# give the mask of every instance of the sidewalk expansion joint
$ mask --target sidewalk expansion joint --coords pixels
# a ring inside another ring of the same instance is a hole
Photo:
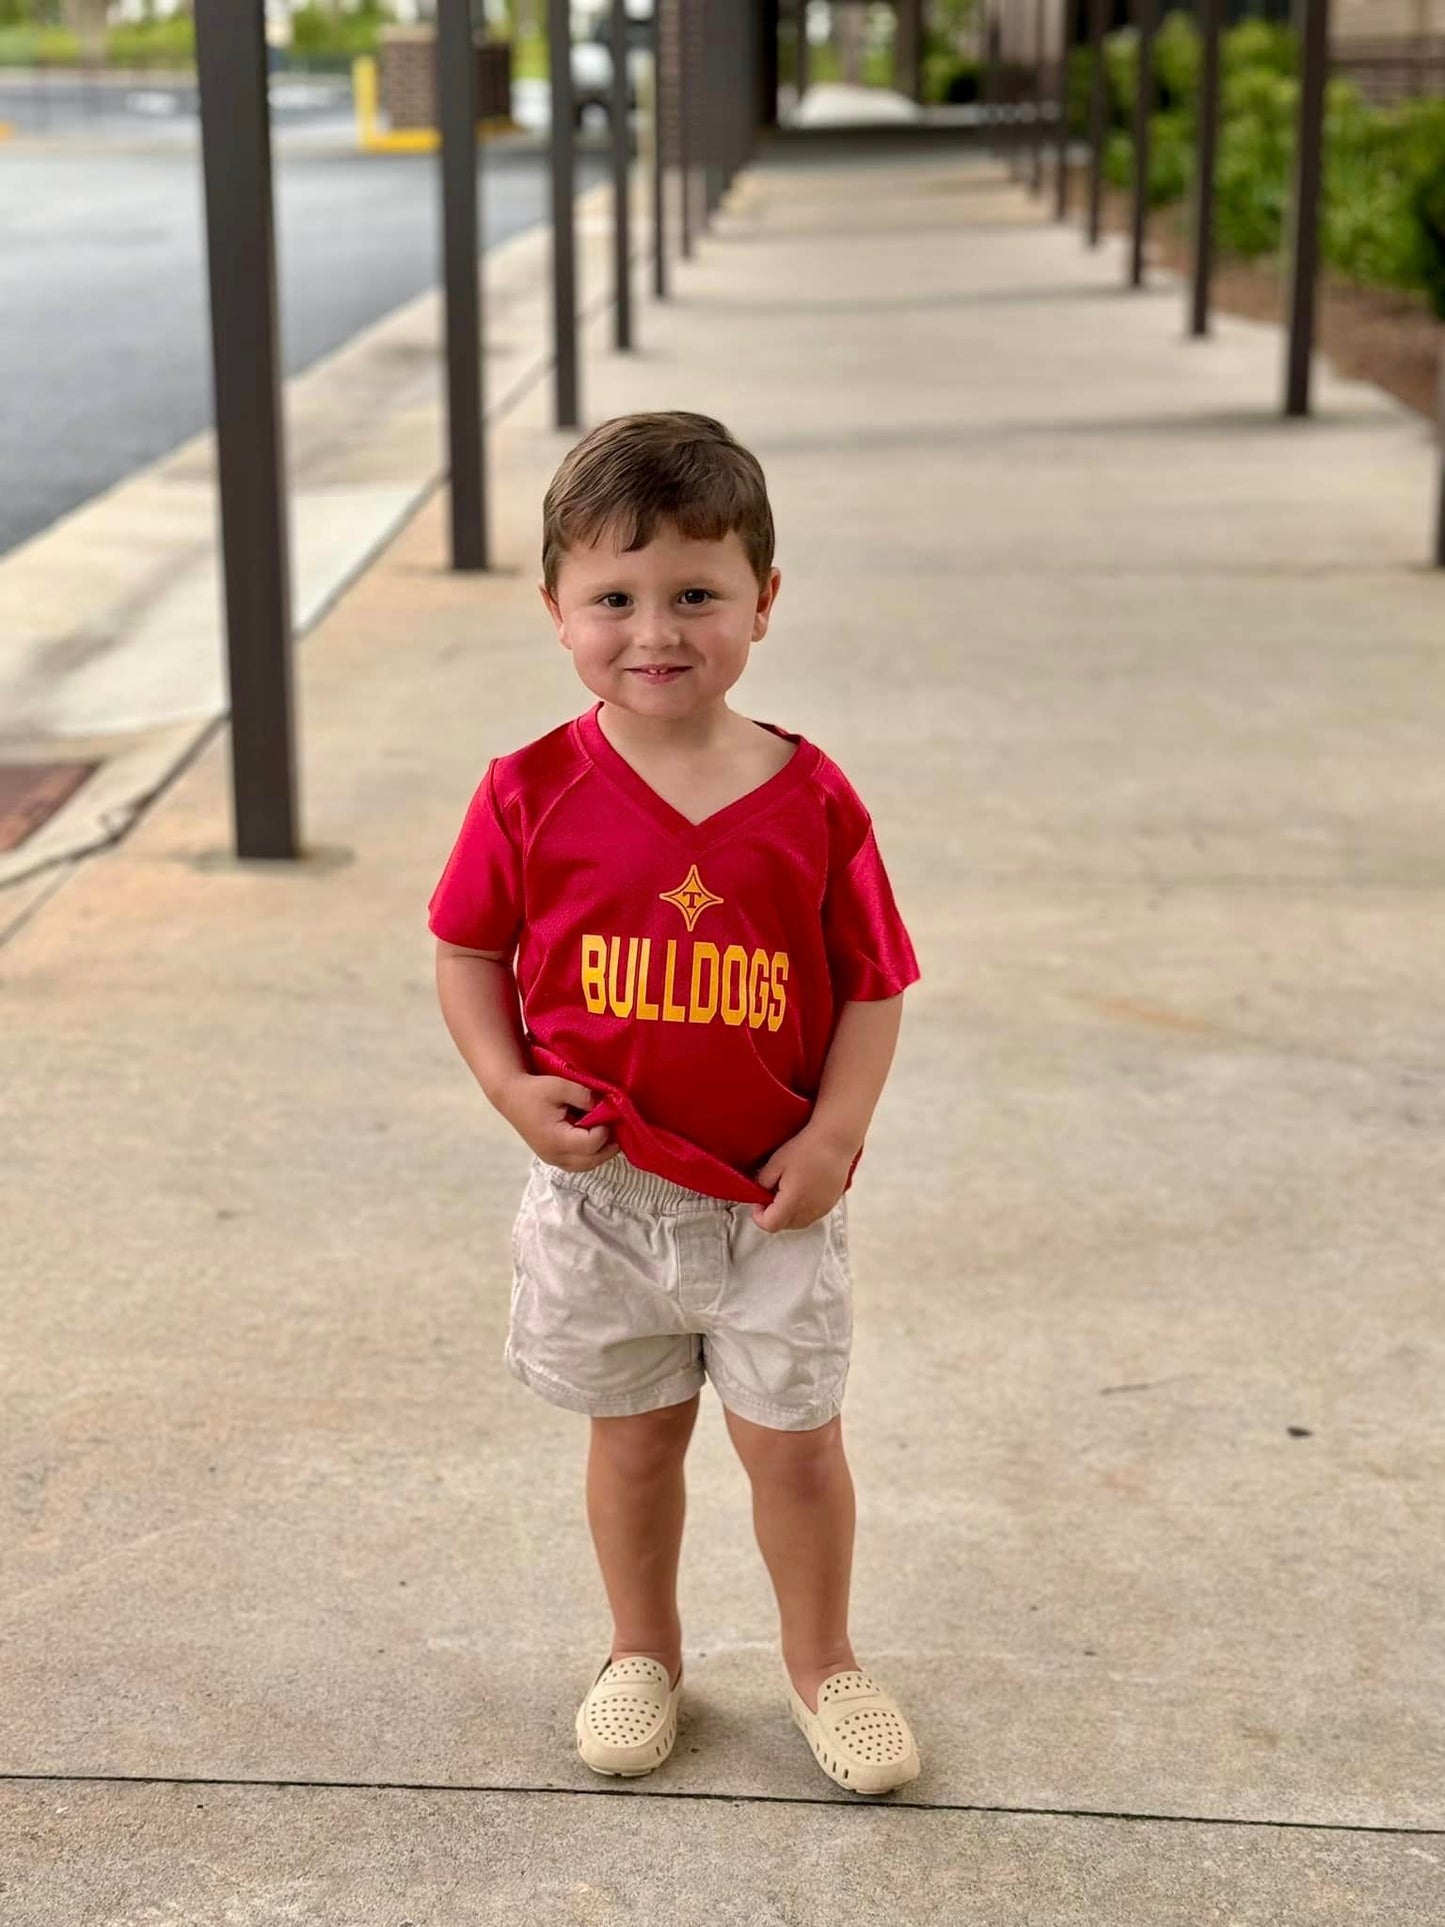
[[[27,1784],[138,1786],[481,1795],[608,1797],[736,1805],[784,1805],[827,1809],[867,1806],[884,1810],[1131,1822],[1136,1823],[1282,1830],[1334,1834],[1445,1838],[1445,1826],[1375,1824],[1124,1810],[899,1799],[888,1796],[863,1800],[823,1796],[711,1791],[488,1783],[428,1782],[228,1776],[34,1772],[0,1772],[0,1785]]]

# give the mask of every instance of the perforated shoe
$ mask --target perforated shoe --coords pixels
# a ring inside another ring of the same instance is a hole
[[[863,1795],[883,1794],[916,1778],[922,1769],[915,1741],[907,1722],[893,1698],[865,1672],[851,1668],[828,1677],[817,1690],[818,1708],[814,1713],[789,1682],[789,1697],[793,1718],[808,1741],[822,1769],[840,1786]]]
[[[580,1706],[575,1723],[579,1756],[592,1771],[609,1776],[636,1777],[656,1769],[671,1753],[676,1734],[681,1681],[673,1688],[667,1667],[651,1657],[631,1656],[605,1664]]]

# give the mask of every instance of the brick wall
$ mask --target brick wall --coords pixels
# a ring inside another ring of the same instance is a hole
[[[431,28],[385,28],[380,49],[380,101],[393,130],[436,127],[435,34]],[[477,113],[479,121],[507,117],[510,113],[510,46],[504,43],[477,43]]]
[[[1421,36],[1445,38],[1445,0],[1331,0],[1332,38],[1337,56],[1348,64],[1355,46],[1362,42],[1374,47],[1390,42],[1397,48],[1402,41]],[[992,0],[992,14],[999,24],[1002,57],[1008,60],[1032,60],[1037,39],[1038,0]],[[1044,14],[1046,47],[1051,58],[1056,58],[1063,9],[1055,0],[1046,0]],[[1133,10],[1123,5],[1114,9],[1118,18]],[[1169,10],[1169,0],[1160,0],[1161,14]],[[1081,0],[1086,15],[1088,0]]]
[[[1334,37],[1337,43],[1362,40],[1370,41],[1433,33],[1445,30],[1445,9],[1440,0],[1335,0],[1332,9]]]

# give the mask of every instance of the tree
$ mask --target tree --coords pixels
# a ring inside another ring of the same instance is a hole
[[[867,25],[866,0],[834,0],[832,11],[834,34],[843,81],[856,86],[862,82]]]
[[[109,0],[60,0],[63,23],[74,32],[80,44],[82,55],[86,60],[100,62],[104,57]]]

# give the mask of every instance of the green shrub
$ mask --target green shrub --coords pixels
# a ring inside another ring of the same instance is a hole
[[[1109,185],[1121,190],[1131,187],[1133,173],[1133,142],[1130,135],[1118,129],[1111,129],[1106,133],[1102,166],[1103,178]]]
[[[1191,15],[1179,11],[1170,11],[1156,35],[1154,65],[1158,105],[1166,112],[1183,112],[1192,118],[1200,84],[1201,58],[1201,36]]]
[[[1216,177],[1216,237],[1221,249],[1248,259],[1272,252],[1280,247],[1288,205],[1298,96],[1297,83],[1274,72],[1261,72],[1236,82],[1236,94],[1244,107],[1225,116],[1221,124]]]
[[[1108,36],[1105,41],[1106,109],[1108,123],[1112,126],[1126,128],[1132,124],[1136,95],[1138,71],[1138,30],[1127,26]]]
[[[1151,206],[1164,206],[1180,201],[1188,195],[1193,178],[1194,144],[1192,121],[1181,108],[1156,115],[1151,125],[1149,198]]]
[[[1075,49],[1069,56],[1066,93],[1066,111],[1070,132],[1077,137],[1086,138],[1088,131],[1089,107],[1091,80],[1091,56],[1087,47]]]
[[[147,67],[151,66],[188,67],[194,64],[195,44],[193,21],[187,16],[181,15],[162,20],[121,24],[108,29],[106,45],[108,62],[119,67]]]
[[[960,60],[950,55],[925,69],[925,92],[928,99],[949,104],[971,104],[980,98],[980,66],[976,60]]]
[[[1224,90],[1236,76],[1247,73],[1265,73],[1284,79],[1297,78],[1299,65],[1297,40],[1292,28],[1249,19],[1221,37],[1221,65]]]
[[[40,63],[76,64],[82,57],[82,48],[78,35],[70,29],[56,25],[46,25],[34,29],[34,58]]]
[[[372,1],[354,12],[334,14],[322,6],[308,3],[292,15],[292,46],[296,54],[351,57],[374,53],[378,47],[381,27],[389,20],[389,11]]]
[[[1155,116],[1151,122],[1147,204],[1153,209],[1181,201],[1189,192],[1193,167],[1193,140],[1183,113],[1176,111]],[[1104,179],[1120,190],[1133,189],[1134,145],[1131,135],[1115,128],[1107,136],[1104,158]]]
[[[1412,195],[1412,212],[1416,220],[1422,285],[1436,316],[1445,323],[1445,159],[1441,159],[1433,171],[1416,182]]]
[[[1419,101],[1388,111],[1368,106],[1352,83],[1335,79],[1327,94],[1321,242],[1323,260],[1342,273],[1366,285],[1423,289],[1445,319],[1445,100]],[[1216,178],[1216,238],[1222,250],[1246,258],[1270,255],[1282,245],[1292,191],[1299,93],[1297,39],[1288,29],[1252,20],[1223,35],[1220,134]],[[1199,33],[1189,16],[1172,11],[1155,40],[1159,110],[1152,122],[1148,203],[1156,208],[1185,198],[1191,185],[1200,67]],[[1108,128],[1104,157],[1104,177],[1119,190],[1132,186],[1132,120],[1137,80],[1137,32],[1127,28],[1105,40]],[[1086,132],[1091,61],[1087,48],[1072,55],[1069,73],[1069,116],[1075,131]]]

